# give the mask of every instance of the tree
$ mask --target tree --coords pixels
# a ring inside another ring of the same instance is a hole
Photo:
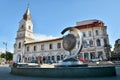
[[[13,58],[13,54],[10,52],[6,52],[6,60],[12,60]]]
[[[2,53],[1,56],[1,58],[5,58],[5,53]]]
[[[111,51],[111,56],[112,56],[116,53],[114,51]]]
[[[13,58],[13,54],[10,52],[6,52],[6,54],[4,53],[1,54],[1,58],[5,58],[7,60],[12,60]]]

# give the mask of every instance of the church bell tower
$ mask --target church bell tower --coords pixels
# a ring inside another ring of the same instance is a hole
[[[30,42],[34,40],[33,29],[33,24],[31,18],[29,7],[28,7],[24,15],[23,16],[22,20],[19,22],[19,28],[17,32],[17,38],[15,39],[22,39],[20,38],[24,39],[25,42]]]
[[[19,27],[17,32],[16,41],[14,45],[14,54],[20,55],[21,57],[21,54],[25,54],[25,43],[28,43],[34,41],[33,25],[31,18],[29,7],[27,7],[27,9],[23,16],[24,17],[20,20],[19,25]]]

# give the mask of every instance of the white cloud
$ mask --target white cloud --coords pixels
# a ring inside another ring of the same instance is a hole
[[[1,48],[0,49],[0,53],[3,52],[5,52],[5,49]]]
[[[5,48],[0,48],[0,53],[3,52],[1,53],[5,53]],[[13,53],[13,49],[7,49],[7,51]]]
[[[34,34],[34,38],[36,41],[40,41],[50,39],[54,39],[59,37],[54,37],[51,35],[38,34]]]

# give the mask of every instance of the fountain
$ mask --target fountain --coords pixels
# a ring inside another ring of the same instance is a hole
[[[116,74],[115,66],[97,66],[99,65],[95,66],[89,66],[89,65],[82,62],[77,58],[81,51],[82,47],[82,42],[83,44],[82,40],[83,42],[82,33],[77,28],[71,27],[67,27],[69,28],[65,28],[62,32],[63,35],[66,31],[70,31],[69,32],[67,35],[63,36],[63,48],[68,51],[69,51],[69,55],[67,56],[61,61],[55,65],[54,64],[54,68],[49,68],[33,67],[15,67],[19,64],[15,64],[15,66],[11,67],[11,73],[14,74],[27,76],[31,76],[48,77],[54,77],[59,78],[63,77],[70,78],[87,77],[100,77],[111,76],[115,76]]]
[[[63,34],[67,31],[69,30],[69,34],[65,35],[63,38],[63,48],[68,51],[69,51],[69,55],[67,56],[61,61],[56,65],[54,66],[57,67],[84,67],[89,65],[85,64],[81,61],[77,59],[77,58],[80,53],[82,49],[82,45],[83,41],[82,33],[80,32],[81,31],[75,28],[69,27],[67,28],[65,28],[61,33]],[[77,50],[75,49],[73,49],[77,46]],[[74,53],[73,51],[74,50]]]

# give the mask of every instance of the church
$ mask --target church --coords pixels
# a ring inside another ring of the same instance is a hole
[[[34,38],[34,34],[33,29],[34,27],[32,21],[30,12],[29,7],[28,7],[26,11],[23,16],[23,17],[20,21],[18,31],[17,30],[16,40],[14,46],[14,52],[13,61],[16,62],[36,62],[40,61],[45,63],[49,63],[50,61],[57,62],[61,60],[67,55],[69,54],[68,52],[63,49],[62,42],[63,38],[61,37],[52,39],[48,39],[40,41],[35,41]],[[106,60],[107,58],[111,56],[110,53],[110,47],[105,45],[110,45],[109,42],[109,40],[107,32],[107,28],[101,20],[91,19],[93,20],[88,20],[77,22],[75,27],[80,30],[83,34],[83,48],[79,57],[86,59],[84,60],[90,61],[95,58],[101,58],[102,60]],[[77,48],[76,46],[75,48]]]

